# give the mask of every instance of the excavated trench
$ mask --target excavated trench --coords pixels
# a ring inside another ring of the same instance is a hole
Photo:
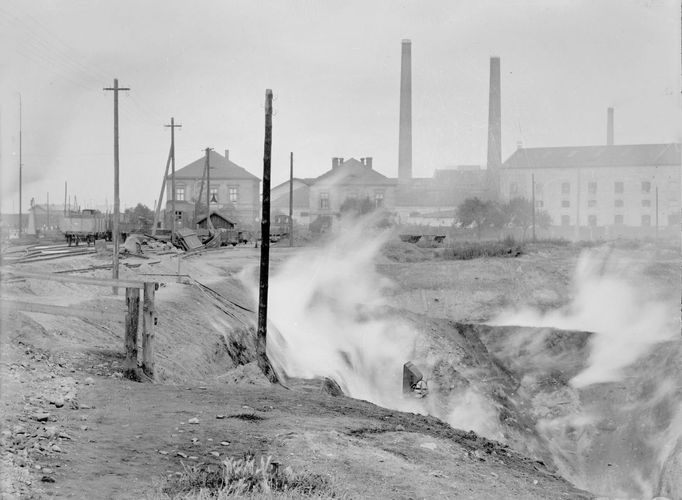
[[[504,442],[516,450],[553,468],[580,488],[601,496],[616,498],[682,498],[682,416],[678,410],[682,392],[682,346],[678,340],[654,344],[647,354],[628,366],[618,380],[577,387],[571,381],[588,366],[594,334],[584,331],[463,323],[390,308],[385,303],[373,308],[355,297],[350,305],[343,302],[343,288],[332,295],[324,291],[324,280],[311,288],[297,315],[287,316],[273,308],[271,316],[269,354],[274,358],[291,355],[314,364],[319,349],[329,349],[334,359],[372,388],[358,392],[357,380],[345,380],[336,367],[322,365],[310,373],[280,364],[278,368],[292,377],[322,380],[328,376],[353,397],[365,399],[390,408],[430,414],[458,428]],[[242,321],[216,322],[223,333],[216,346],[214,359],[221,364],[211,371],[226,383],[267,384],[255,365],[254,329]],[[431,394],[422,401],[402,402],[400,371],[373,364],[376,360],[398,366],[411,359],[427,378]],[[224,282],[213,282],[210,287],[240,304],[254,305],[248,297],[249,284],[236,291],[234,277]],[[408,354],[387,344],[384,331],[404,328],[415,333]],[[318,350],[297,352],[328,332],[336,338],[340,332],[358,334],[356,341],[332,345],[315,345]],[[227,302],[218,305],[215,317],[242,312]],[[388,390],[398,399],[376,397],[372,389]],[[366,341],[378,324],[379,344]],[[305,330],[301,343],[290,335]],[[307,389],[322,390],[324,383],[313,383]],[[287,303],[287,313],[296,312],[297,304]],[[368,355],[377,350],[387,351],[379,358]],[[321,311],[331,312],[331,319],[319,315]],[[277,295],[271,296],[271,303],[278,304]]]

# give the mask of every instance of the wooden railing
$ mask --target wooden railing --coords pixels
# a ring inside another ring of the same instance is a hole
[[[119,312],[101,311],[71,306],[61,306],[1,298],[0,303],[3,310],[10,309],[39,313],[78,317],[98,321],[119,321],[125,312],[125,330],[124,347],[126,356],[125,375],[129,378],[141,380],[138,365],[138,351],[137,347],[139,324],[140,290],[144,291],[142,318],[142,371],[149,379],[154,379],[154,342],[155,330],[158,320],[155,304],[155,293],[158,288],[158,283],[141,281],[75,276],[62,274],[38,273],[4,269],[2,273],[3,281],[8,276],[27,279],[46,280],[92,286],[117,287],[126,289],[126,310],[121,309]]]

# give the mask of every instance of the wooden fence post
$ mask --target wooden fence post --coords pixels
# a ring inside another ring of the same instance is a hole
[[[153,379],[154,375],[154,349],[153,344],[155,327],[157,323],[157,318],[155,306],[155,292],[158,285],[152,282],[150,283],[145,282],[144,287],[143,318],[143,334],[142,338],[143,358],[142,367],[145,374]]]
[[[126,329],[125,332],[125,348],[126,358],[124,375],[129,379],[136,380],[140,379],[138,370],[137,359],[137,345],[139,318],[140,288],[127,287],[126,290],[126,300],[127,310],[125,320]]]

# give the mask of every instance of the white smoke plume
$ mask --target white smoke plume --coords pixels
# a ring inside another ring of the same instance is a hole
[[[404,320],[396,315],[386,298],[393,283],[376,270],[376,259],[391,234],[371,228],[373,221],[371,217],[361,220],[345,221],[333,237],[324,246],[303,248],[271,272],[269,289],[267,353],[276,370],[290,377],[310,378],[329,377],[339,384],[346,395],[396,410],[433,415],[447,421],[454,427],[477,432],[488,437],[502,437],[494,423],[496,413],[485,400],[472,389],[443,404],[435,404],[431,398],[419,399],[402,393],[403,364],[414,359],[419,334]],[[257,294],[255,283],[251,283],[251,289]],[[421,366],[426,374],[429,367]]]
[[[584,368],[569,381],[581,403],[574,411],[539,420],[537,427],[565,477],[593,492],[620,498],[651,498],[657,494],[674,492],[673,499],[682,494],[682,472],[671,470],[682,461],[682,412],[679,359],[682,350],[680,334],[679,291],[656,289],[657,281],[647,274],[656,271],[656,264],[640,254],[636,258],[614,254],[609,248],[584,252],[579,258],[574,277],[572,295],[567,306],[544,313],[530,308],[500,314],[491,324],[538,327],[591,332],[588,344],[589,354]],[[519,342],[534,353],[532,359],[535,366],[548,368],[557,355],[543,352],[543,332],[536,341],[529,338],[530,332],[524,332],[506,342],[506,356],[518,349]],[[680,279],[673,277],[674,289]],[[599,388],[596,384],[611,384]],[[669,266],[662,268],[669,274]]]
[[[369,234],[364,224],[343,227],[336,238],[323,246],[302,249],[273,272],[270,279],[268,315],[269,329],[267,350],[269,358],[276,368],[290,377],[329,377],[338,383],[345,393],[355,398],[367,400],[386,407],[423,412],[417,401],[402,398],[402,368],[404,363],[410,360],[414,350],[415,333],[399,320],[387,313],[383,290],[392,284],[375,270],[374,259],[388,236],[384,233]]]
[[[632,275],[639,264],[631,260],[611,259],[608,248],[583,253],[578,262],[574,278],[573,296],[567,307],[543,313],[533,309],[526,309],[502,313],[492,321],[492,325],[507,325],[541,327],[593,332],[590,342],[590,354],[587,368],[570,380],[573,387],[584,387],[595,383],[616,381],[622,377],[622,371],[650,351],[653,346],[661,342],[679,337],[679,315],[675,305],[680,296],[666,300],[653,296],[644,286],[640,287],[622,275],[625,270]]]

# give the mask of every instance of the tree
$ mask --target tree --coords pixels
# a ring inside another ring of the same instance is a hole
[[[141,203],[139,203],[133,208],[129,208],[124,211],[124,215],[125,215],[132,221],[137,222],[141,220],[145,220],[151,222],[154,218],[154,212],[149,208]]]
[[[523,239],[525,240],[527,230],[532,227],[533,221],[533,209],[532,202],[523,198],[518,197],[510,200],[503,208],[504,212],[508,215],[510,226],[519,228],[523,230]],[[535,222],[537,228],[548,229],[551,223],[551,217],[545,210],[535,210]]]
[[[360,216],[365,215],[373,211],[375,207],[369,197],[361,198],[350,197],[344,200],[339,209],[342,214],[350,214],[356,216]]]
[[[477,236],[479,240],[481,239],[483,228],[488,227],[500,228],[504,226],[506,221],[505,214],[497,203],[489,201],[483,201],[476,197],[466,199],[459,206],[457,210],[458,220],[465,226],[474,226],[477,231]]]

